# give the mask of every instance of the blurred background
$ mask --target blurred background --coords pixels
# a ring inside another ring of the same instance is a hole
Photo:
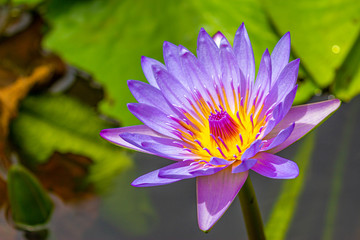
[[[210,232],[205,234],[197,227],[195,180],[191,179],[156,188],[135,188],[129,185],[138,176],[168,164],[168,160],[129,151],[112,145],[99,137],[100,129],[132,125],[141,123],[127,110],[126,103],[135,101],[127,87],[126,80],[131,79],[146,81],[141,69],[140,60],[142,55],[162,61],[162,45],[164,41],[180,44],[195,52],[198,32],[202,26],[211,35],[221,30],[231,43],[238,27],[244,21],[251,40],[257,66],[266,47],[271,51],[282,35],[290,30],[292,41],[291,58],[301,58],[301,64],[298,81],[299,87],[294,105],[337,97],[344,102],[339,110],[324,124],[295,144],[278,154],[296,161],[300,169],[299,178],[292,180],[271,180],[251,172],[265,226],[268,239],[360,239],[360,178],[359,127],[360,115],[360,46],[360,0],[241,0],[237,1],[201,0],[194,1],[140,0],[19,0],[0,2],[0,240],[18,240],[118,239],[133,240],[172,239],[247,239],[239,203],[236,199],[230,208]]]

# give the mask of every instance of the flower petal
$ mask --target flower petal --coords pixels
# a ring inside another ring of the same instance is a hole
[[[164,168],[159,172],[159,176],[161,177],[181,179],[193,178],[199,176],[205,176],[215,174],[215,173],[220,171],[227,167],[228,166],[217,167],[219,166],[212,166],[208,164],[199,164],[190,160],[186,161],[182,161],[174,164],[172,164]]]
[[[270,89],[271,81],[271,62],[270,55],[268,51],[268,49],[266,49],[262,57],[260,64],[258,73],[256,79],[254,88],[252,91],[251,97],[249,103],[253,103],[253,99],[257,98],[257,102],[256,107],[257,110],[262,107],[263,102]]]
[[[295,86],[284,99],[282,107],[279,114],[279,118],[280,120],[284,118],[290,109],[292,105],[295,98],[298,86],[299,85],[295,85]]]
[[[268,87],[270,86],[271,78],[270,79],[272,69],[270,68],[272,67],[271,62],[271,58],[268,49],[266,49],[262,56],[257,77],[256,76],[255,88],[259,87],[259,85],[261,85],[263,90],[269,90]]]
[[[215,95],[214,83],[213,79],[209,76],[204,67],[195,56],[194,54],[193,54],[183,46],[179,46],[180,52],[180,59],[184,70],[185,75],[189,80],[193,92],[199,91],[201,98],[205,98],[205,101],[211,101],[208,92],[213,96]]]
[[[281,130],[275,138],[269,140],[269,143],[265,145],[262,149],[262,151],[265,151],[273,148],[281,144],[282,143],[290,136],[294,129],[295,125],[295,122],[285,129]]]
[[[200,157],[198,157],[190,152],[186,151],[183,146],[187,144],[170,138],[164,138],[146,135],[134,133],[123,133],[119,136],[129,143],[148,152],[149,153],[157,155],[163,157],[176,160],[189,158],[196,159]]]
[[[247,159],[252,158],[256,153],[260,151],[262,142],[262,140],[258,139],[256,140],[251,144],[249,148],[248,147],[242,155],[241,158],[242,162],[243,161]]]
[[[173,133],[174,129],[174,128],[169,125],[173,125],[181,128],[178,123],[171,119],[166,114],[155,107],[146,104],[138,103],[129,103],[128,106],[129,111],[136,117],[146,125],[155,131],[166,136],[177,138],[179,138]]]
[[[233,167],[232,173],[237,173],[244,172],[248,170],[254,166],[256,164],[257,160],[258,159],[247,159],[243,161],[238,165],[239,166]]]
[[[100,133],[100,136],[105,139],[117,145],[134,150],[152,154],[148,151],[131,144],[120,137],[120,134],[127,133],[139,133],[149,135],[149,136],[164,137],[164,136],[154,131],[147,126],[145,125],[136,125],[138,126],[133,126],[118,128],[107,129],[103,129]]]
[[[234,42],[234,47],[233,47],[239,66],[243,73],[248,83],[249,87],[253,82],[255,78],[255,63],[254,58],[253,51],[249,37],[244,24],[243,22],[242,24],[237,31],[235,35]]]
[[[233,50],[229,44],[222,38],[220,48],[220,59],[222,76],[221,79],[221,84],[224,89],[226,94],[226,98],[230,107],[232,112],[236,111],[235,106],[240,106],[240,101],[238,96],[239,92],[240,80],[240,69],[237,63]]]
[[[153,70],[152,69],[155,65],[161,68],[166,69],[166,68],[163,64],[158,61],[150,58],[143,56],[141,58],[141,63],[144,74],[149,83],[153,86],[157,88],[158,88],[158,85],[154,76]]]
[[[268,121],[267,119],[267,121],[265,130],[263,131],[262,132],[260,136],[261,140],[264,136],[267,136],[272,130],[281,120],[280,115],[281,117],[281,109],[283,108],[282,105],[284,104],[280,103],[277,105],[276,105],[272,111],[268,116],[270,116]],[[273,137],[275,137],[274,135]]]
[[[316,126],[337,109],[340,105],[340,101],[337,99],[333,99],[327,101],[292,107],[287,114],[279,124],[271,131],[267,137],[275,136],[283,129],[288,127],[295,122],[295,127],[291,134],[283,143],[272,149],[267,152],[275,153],[280,151],[296,141],[302,137],[306,134]]]
[[[162,169],[157,169],[159,170],[156,170],[141,176],[133,181],[131,184],[132,186],[139,187],[147,187],[164,185],[176,182],[181,180],[183,179],[174,179],[159,177],[159,171]]]
[[[222,158],[212,157],[210,161],[209,162],[210,164],[215,165],[228,165],[232,163],[234,161],[229,161],[225,159]]]
[[[218,48],[219,47],[220,47],[221,40],[224,38],[228,43],[229,44],[230,44],[224,35],[219,31],[216,33],[215,33],[213,37],[212,37],[214,41]]]
[[[201,62],[209,76],[212,80],[217,81],[221,73],[220,64],[219,54],[219,50],[215,42],[203,28],[201,28],[198,38],[197,45],[197,56],[199,60],[199,62]]]
[[[229,166],[211,166],[203,165],[203,166],[190,172],[192,175],[197,176],[203,176],[212,175],[228,167]]]
[[[170,103],[177,107],[180,107],[184,109],[188,112],[194,117],[198,117],[196,113],[192,110],[191,104],[193,99],[191,93],[180,83],[178,79],[177,79],[167,71],[163,69],[159,68],[154,68],[154,73],[160,88],[164,96],[168,101]]]
[[[157,108],[168,114],[177,115],[167,102],[162,93],[159,89],[153,86],[140,81],[132,80],[128,80],[128,86],[131,92],[135,98],[139,103],[144,103],[146,104]]]
[[[190,89],[190,85],[188,81],[188,79],[185,75],[182,64],[180,60],[179,51],[179,47],[169,42],[165,41],[163,45],[163,53],[165,64],[169,72],[179,80],[183,86],[184,86],[188,89]]]
[[[258,160],[257,162],[251,169],[256,172],[266,177],[278,179],[290,179],[298,177],[299,171],[298,167],[296,163],[292,161],[272,154],[264,152],[262,152],[257,154],[254,158]]]
[[[294,87],[295,86],[298,74],[298,70],[300,61],[301,60],[297,59],[286,65],[282,72],[281,72],[277,82],[273,85],[264,103],[264,109],[268,109],[269,108],[274,104],[281,102],[289,93]]]
[[[290,55],[290,41],[291,43],[290,36],[290,32],[287,32],[278,42],[273,50],[271,55],[272,67],[272,78],[271,76],[272,85],[276,82],[280,74],[284,67],[288,64]]]
[[[248,175],[248,171],[240,173],[232,174],[230,166],[221,171],[215,174],[207,176],[197,177],[197,204],[198,220],[199,228],[204,231],[207,231],[215,224],[228,208],[236,196],[243,185]]]
[[[160,168],[159,175],[161,177],[173,179],[184,179],[196,177],[191,174],[190,175],[190,170],[192,170],[196,168],[197,166],[190,163],[193,163],[193,161],[181,161],[167,166],[161,169]]]

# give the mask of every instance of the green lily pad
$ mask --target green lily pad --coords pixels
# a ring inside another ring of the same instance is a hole
[[[360,93],[360,31],[358,37],[355,43],[342,65],[336,72],[335,83],[333,88],[335,95],[345,101],[348,101]]]
[[[308,73],[321,88],[328,87],[335,79],[336,71],[343,63],[355,42],[360,30],[360,2],[356,0],[336,0],[332,1],[322,0],[315,1],[307,0],[296,1],[278,0],[263,0],[265,8],[276,30],[281,33],[289,31],[292,33],[292,51],[301,58],[301,63]],[[358,61],[350,63],[358,65]]]
[[[17,227],[27,230],[34,230],[43,227],[48,221],[51,215],[53,207],[53,204],[49,196],[34,175],[21,165],[17,164],[11,166],[8,175],[8,193],[12,216],[14,222]]]

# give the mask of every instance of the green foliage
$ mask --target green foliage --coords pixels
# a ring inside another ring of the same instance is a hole
[[[334,89],[335,93],[338,97],[347,101],[351,100],[354,97],[360,93],[360,33],[359,31],[357,39],[353,46],[348,55],[336,73]]]
[[[64,154],[69,152],[89,157],[93,160],[95,164],[92,168],[93,173],[90,178],[94,181],[104,179],[130,167],[132,163],[126,154],[122,149],[113,146],[99,137],[99,133],[101,129],[114,127],[114,126],[99,118],[98,114],[88,106],[72,98],[61,95],[44,95],[40,96],[34,96],[26,98],[21,105],[20,114],[13,123],[11,129],[11,137],[18,146],[28,163],[37,164],[46,162],[55,150]]]
[[[53,204],[49,196],[35,177],[25,168],[19,164],[11,165],[8,175],[8,184],[7,184],[9,200],[11,208],[12,217],[16,226],[20,227],[20,228],[29,230],[38,228],[47,223],[51,215],[53,207]]]
[[[314,132],[306,136],[303,141],[296,153],[294,160],[298,165],[301,170],[299,175],[296,179],[292,180],[285,181],[282,188],[281,193],[273,209],[270,217],[267,222],[265,231],[267,239],[274,239],[279,240],[286,239],[286,234],[288,230],[295,213],[298,203],[299,198],[301,194],[306,180],[306,176],[310,163],[310,162],[315,145],[315,133]]]
[[[334,1],[322,0],[315,1],[307,0],[296,1],[278,0],[262,0],[265,4],[265,8],[270,17],[276,31],[282,34],[288,31],[292,32],[292,51],[296,56],[301,58],[301,64],[316,83],[321,88],[327,87],[334,82],[337,69],[343,65],[347,56],[352,53],[351,51],[360,32],[360,2],[356,0],[332,0]],[[360,66],[359,55],[351,64],[351,68],[355,67],[358,73]],[[349,80],[354,81],[355,77]],[[339,81],[344,81],[344,78]]]

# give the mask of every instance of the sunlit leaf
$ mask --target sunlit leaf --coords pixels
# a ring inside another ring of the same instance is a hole
[[[267,239],[273,239],[280,240],[285,239],[287,232],[289,228],[298,204],[298,201],[303,189],[306,179],[306,177],[313,151],[314,151],[315,139],[315,132],[308,134],[303,140],[301,144],[295,155],[294,160],[298,165],[300,170],[300,174],[296,179],[292,180],[285,181],[282,188],[281,193],[273,209],[269,219],[267,222],[265,231]]]
[[[360,31],[360,14],[360,1],[356,0],[335,0],[331,1],[325,0],[312,1],[312,0],[289,1],[285,0],[263,0],[266,9],[277,31],[283,34],[289,30],[292,34],[292,50],[297,56],[301,58],[301,63],[320,87],[327,87],[334,81],[335,77],[336,71],[342,64],[346,57],[349,53]]]
[[[44,2],[44,0],[13,0],[11,1],[15,4],[26,4],[33,5],[38,4],[42,2]],[[1,0],[0,3],[2,2],[6,2],[8,0]]]
[[[8,190],[9,202],[11,207],[12,217],[15,224],[19,227],[25,229],[32,229],[45,224],[49,219],[53,208],[53,204],[47,192],[43,188],[36,178],[25,168],[17,164],[16,165],[12,165],[8,173]]]
[[[345,60],[341,66],[336,73],[334,89],[336,96],[346,101],[348,101],[360,93],[360,31],[357,38],[357,39]]]

